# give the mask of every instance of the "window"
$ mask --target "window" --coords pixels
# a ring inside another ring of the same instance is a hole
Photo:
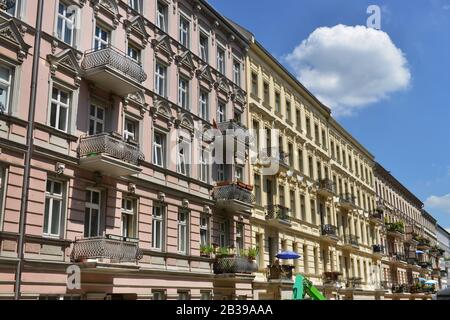
[[[189,166],[190,162],[190,142],[186,141],[183,141],[178,144],[177,163],[177,172],[180,174],[184,175],[189,176],[190,170]]]
[[[200,181],[205,182],[209,182],[209,164],[210,158],[209,153],[204,146],[201,151],[200,158]]]
[[[138,141],[138,132],[139,132],[138,128],[139,126],[137,122],[132,120],[128,118],[125,118],[124,129],[124,138],[127,140]]]
[[[228,228],[228,223],[226,222],[221,222],[219,226],[219,246],[223,248],[224,247],[228,247],[228,233],[229,235]]]
[[[0,113],[4,113],[8,111],[9,109],[9,104],[11,87],[12,79],[12,73],[10,69],[2,66],[0,66]]]
[[[276,92],[275,95],[275,111],[279,113],[281,113],[281,100],[280,93]]]
[[[225,74],[225,52],[223,48],[217,47],[217,68],[220,73]]]
[[[122,236],[125,238],[135,238],[136,236],[135,227],[135,223],[137,215],[136,210],[136,200],[131,198],[122,198],[122,213],[121,217],[122,223]]]
[[[298,152],[298,169],[303,173],[304,173],[304,169],[303,154],[303,150],[299,149]]]
[[[320,144],[319,129],[319,127],[316,123],[314,126],[314,134],[315,142],[318,146]]]
[[[285,205],[285,187],[283,185],[279,185],[278,189],[279,197],[279,204],[284,207]]]
[[[166,300],[166,291],[164,290],[152,290],[153,300]]]
[[[189,291],[178,291],[178,300],[190,300],[190,295]]]
[[[224,103],[220,102],[219,101],[217,112],[217,121],[220,123],[222,123],[226,121],[226,105]]]
[[[238,85],[239,87],[241,84],[241,66],[240,62],[239,62],[235,60],[233,63],[233,79],[234,83]]]
[[[270,97],[269,84],[266,82],[265,81],[263,85],[264,95],[264,102],[268,104],[270,104]]]
[[[167,73],[167,69],[166,67],[162,65],[157,63],[156,65],[155,72],[155,90],[157,94],[164,97],[166,96],[167,88],[166,82],[167,76],[166,78]]]
[[[242,254],[241,253],[244,248],[244,226],[242,223],[238,223],[236,226],[236,250],[238,254]]]
[[[107,48],[109,46],[110,38],[110,32],[104,29],[99,26],[96,26],[95,30],[94,43],[94,48],[95,50],[99,50]]]
[[[296,126],[299,131],[301,130],[301,113],[300,109],[296,109]]]
[[[220,181],[225,181],[225,168],[224,164],[219,164],[217,167],[217,181],[222,182]]]
[[[203,214],[202,214],[200,218],[200,244],[201,246],[205,246],[209,245],[210,241],[209,240],[209,218],[207,215]]]
[[[105,128],[105,109],[101,107],[95,105],[91,105],[90,109],[89,128],[89,135],[94,135],[98,134],[103,133]]]
[[[256,202],[257,205],[262,205],[261,188],[261,176],[257,174],[255,174],[254,177],[254,186]]]
[[[178,216],[178,249],[179,253],[186,254],[187,254],[188,250],[188,217],[189,215],[187,210],[183,209],[179,211]]]
[[[212,300],[212,292],[210,291],[201,291],[201,300]]]
[[[100,215],[101,195],[99,191],[93,190],[87,190],[86,193],[85,211],[84,232],[84,236],[87,238],[92,237],[96,237],[100,235]]]
[[[257,74],[252,72],[251,77],[251,93],[255,96],[257,97],[258,95],[258,78]]]
[[[306,117],[306,123],[307,135],[310,139],[311,137],[311,122],[309,117]]]
[[[181,16],[180,16],[179,35],[179,40],[181,44],[187,48],[189,48],[190,35],[189,34],[190,29],[190,25],[189,21],[185,18]]]
[[[128,0],[129,6],[133,9],[138,12],[142,12],[141,9],[141,0]]]
[[[158,28],[159,28],[164,31],[167,32],[167,20],[168,14],[167,16],[168,10],[167,5],[162,4],[160,1],[158,1],[157,6],[157,18],[156,20]]]
[[[312,157],[308,157],[309,172],[307,173],[309,173],[309,177],[313,179],[314,179],[314,178],[313,174],[314,176],[313,163],[313,159]]]
[[[164,212],[164,206],[160,205],[156,205],[153,207],[152,218],[152,247],[153,249],[162,251],[164,246],[164,232],[165,228],[164,227],[165,223]]]
[[[200,39],[199,43],[200,47],[200,55],[201,59],[207,62],[209,61],[209,39],[205,34],[201,33],[200,34]]]
[[[255,137],[255,146],[257,151],[259,152],[260,144],[261,144],[260,141],[259,123],[257,120],[253,120],[253,130]]]
[[[207,120],[209,119],[209,95],[208,93],[204,91],[200,91],[199,104],[199,115],[202,119]]]
[[[306,209],[305,204],[306,206],[306,200],[304,195],[301,195],[300,198],[300,209],[301,217],[302,221],[306,221]]]
[[[12,1],[7,1],[6,2],[7,7],[6,8],[6,12],[12,16],[16,16],[15,17],[18,15],[19,1],[15,0],[17,1],[10,2]],[[9,6],[8,3],[8,2],[9,2]]]
[[[57,38],[62,41],[69,45],[73,45],[74,37],[74,33],[75,27],[74,25],[75,11],[65,4],[60,1],[58,6],[57,27]]]
[[[290,208],[294,216],[297,216],[296,205],[295,195],[295,191],[294,190],[290,190]]]
[[[189,81],[185,79],[180,77],[179,79],[178,94],[178,103],[182,108],[187,109],[189,108]]]
[[[130,45],[129,44],[127,54],[129,58],[130,58],[136,62],[140,64],[141,62],[141,51],[138,49]]]
[[[61,90],[57,88],[53,88],[52,93],[51,105],[50,116],[50,126],[60,131],[67,132],[68,126],[68,122],[70,99],[70,95],[68,92]]]
[[[46,187],[45,212],[44,221],[44,234],[52,236],[61,236],[61,222],[63,210],[63,185],[61,182],[50,180],[48,180]]]
[[[286,101],[286,119],[289,121],[291,121],[291,105],[290,101]]]
[[[155,132],[154,134],[153,145],[153,164],[154,164],[160,167],[164,167],[165,165],[165,136],[159,132]]]
[[[322,130],[322,147],[323,149],[327,149],[327,141],[326,134],[325,130]]]

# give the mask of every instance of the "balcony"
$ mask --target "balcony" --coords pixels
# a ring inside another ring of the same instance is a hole
[[[275,151],[271,148],[267,148],[269,149],[264,149],[259,152],[259,165],[267,168],[278,169],[273,171],[277,173],[282,170],[286,171],[289,170],[288,154],[282,151]]]
[[[318,188],[317,193],[322,196],[327,197],[331,197],[335,195],[335,189],[336,191],[335,185],[333,181],[329,179],[321,179],[318,184]]]
[[[384,215],[382,210],[377,209],[369,214],[369,220],[374,223],[379,224],[383,224],[384,219]]]
[[[417,248],[421,250],[427,250],[431,249],[431,242],[430,240],[423,237],[418,236],[414,238],[417,242]]]
[[[358,277],[352,277],[347,279],[347,288],[352,289],[361,290],[362,288],[362,278]]]
[[[142,83],[148,78],[140,64],[126,55],[126,54],[111,46],[101,49],[94,49],[86,52],[83,60],[81,66],[84,71],[84,75],[86,79],[92,82],[98,87],[114,93],[120,96],[125,96],[131,93],[137,92],[140,88]]]
[[[401,253],[392,253],[390,257],[391,262],[396,263],[407,263],[407,259],[405,254]]]
[[[337,227],[329,224],[325,224],[327,225],[322,225],[321,228],[322,240],[329,242],[335,243],[340,240],[337,234]]]
[[[144,157],[138,146],[125,141],[119,134],[113,133],[103,133],[98,135],[82,137],[81,136],[78,153],[80,161],[80,167],[84,168],[90,171],[99,172],[108,176],[118,177],[119,176],[128,176],[139,173],[141,170],[139,167],[140,162]]]
[[[342,208],[349,210],[353,210],[357,208],[356,201],[356,197],[353,195],[349,193],[348,193],[340,196],[340,204]]]
[[[255,261],[251,261],[246,257],[240,257],[236,256],[234,257],[217,257],[213,265],[214,274],[218,275],[231,274],[251,274],[259,269]]]
[[[349,248],[350,249],[359,249],[359,237],[352,235],[346,235],[344,239],[344,243],[345,247]]]
[[[238,212],[249,213],[252,208],[255,201],[255,196],[252,192],[252,188],[242,183],[234,183],[226,182],[222,185],[218,184],[218,186],[214,188],[213,193],[213,197],[216,201],[216,208],[224,210],[224,211],[233,213]]]
[[[293,271],[295,268],[294,266],[284,265],[271,265],[273,266],[268,266],[267,271],[267,279],[270,281],[287,281],[291,282],[293,278]]]
[[[404,226],[401,222],[397,222],[395,223],[386,223],[386,229],[387,235],[393,237],[402,239],[404,236]]]
[[[74,242],[73,250],[71,254],[71,261],[76,263],[85,262],[119,263],[136,263],[142,259],[142,252],[140,251],[138,241],[134,239],[125,239],[121,237],[109,236],[100,237],[81,239]]]
[[[375,255],[379,255],[380,256],[384,255],[385,251],[385,249],[383,245],[376,244],[378,245],[373,245],[373,252]]]
[[[324,272],[323,275],[323,281],[324,285],[333,286],[337,285],[337,284],[343,280],[341,278],[342,274],[343,273],[337,272]]]
[[[276,226],[281,224],[282,225],[290,226],[291,224],[290,209],[286,207],[279,205],[272,205],[274,204],[266,206],[266,220],[271,224]]]

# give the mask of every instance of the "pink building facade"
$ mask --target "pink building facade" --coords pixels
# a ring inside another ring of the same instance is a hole
[[[34,48],[38,0],[2,0],[0,15],[0,105],[2,109],[0,116],[0,298],[11,299],[18,290],[22,299],[74,298],[79,299],[252,299],[252,264],[238,253],[252,244],[249,220],[252,204],[251,188],[247,185],[248,159],[237,154],[232,164],[209,163],[215,152],[209,140],[197,142],[196,136],[207,129],[239,128],[245,122],[245,56],[248,44],[231,25],[204,1],[172,0],[44,0],[41,46]],[[27,165],[26,158],[32,75],[36,67],[38,71],[36,110],[34,120],[31,164]],[[20,243],[23,177],[27,169],[30,173],[23,248]],[[208,250],[209,246],[231,248],[235,255],[214,259]],[[74,288],[67,285],[71,271],[81,269],[80,286]],[[39,55],[39,63],[35,66],[32,58]],[[19,259],[22,272],[16,273]]]

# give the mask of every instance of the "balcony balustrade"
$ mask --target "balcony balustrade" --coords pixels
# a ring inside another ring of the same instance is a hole
[[[293,271],[295,268],[294,266],[284,265],[272,265],[267,267],[267,279],[269,280],[288,281],[292,281],[293,277]]]
[[[144,160],[144,156],[137,145],[125,141],[119,134],[113,133],[103,133],[97,135],[81,137],[78,152],[80,160],[80,166],[91,171],[96,171],[109,176],[126,176],[135,174],[140,172],[139,164],[141,160]]]
[[[373,245],[373,252],[374,254],[383,255],[385,251],[385,249],[383,245],[377,244],[375,245]]]
[[[272,204],[266,206],[266,219],[267,221],[272,223],[273,224],[280,224],[289,225],[291,224],[290,209],[281,205],[276,205]]]
[[[329,179],[323,179],[319,181],[318,186],[318,191],[317,189],[318,194],[319,194],[326,197],[332,197],[336,192],[336,187],[333,181]]]
[[[369,217],[370,221],[380,224],[382,224],[384,220],[384,215],[382,210],[377,209],[369,214]]]
[[[356,200],[356,196],[353,195],[349,193],[348,193],[340,196],[340,204],[343,208],[348,210],[352,210],[357,208]]]
[[[346,235],[344,238],[345,245],[349,246],[353,248],[359,248],[359,237],[358,237],[354,235]]]
[[[342,273],[338,272],[324,272],[323,275],[323,283],[326,285],[335,285],[342,281]]]
[[[103,48],[90,50],[86,52],[83,60],[81,66],[85,73],[86,78],[100,88],[115,93],[120,96],[125,96],[140,90],[140,85],[147,79],[147,75],[139,63],[127,56],[127,54],[111,46]]]
[[[234,183],[230,182],[225,182],[223,183],[219,183],[217,187],[214,188],[213,193],[213,197],[216,201],[216,208],[221,209],[227,212],[233,212],[249,213],[252,208],[255,201],[255,196],[252,192],[252,187],[238,182]]]
[[[351,277],[347,279],[347,288],[352,289],[362,289],[362,283],[363,285],[362,278],[358,277]]]
[[[258,270],[258,266],[255,261],[251,261],[246,257],[233,256],[235,257],[217,257],[213,265],[213,270],[216,275],[229,274],[251,274]]]
[[[338,241],[339,241],[339,237],[337,234],[337,227],[330,224],[326,224],[321,226],[322,239],[325,241],[333,242],[334,243]]]
[[[77,240],[74,243],[71,255],[71,262],[89,262],[89,260],[98,260],[98,262],[111,263],[116,263],[131,262],[136,263],[142,259],[142,253],[139,247],[138,241],[134,239],[125,239],[121,237],[109,236],[103,237],[96,237]]]
[[[274,148],[269,148],[259,151],[259,164],[265,167],[270,167],[272,168],[276,166],[278,167],[278,170],[282,170],[286,171],[288,170],[290,166],[288,160],[289,156],[288,154],[284,152],[279,150],[275,150]]]

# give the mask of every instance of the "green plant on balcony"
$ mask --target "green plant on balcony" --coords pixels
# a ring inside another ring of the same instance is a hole
[[[386,224],[388,232],[395,232],[404,233],[405,229],[404,223],[400,221],[397,222],[389,223]]]
[[[235,257],[235,254],[231,252],[231,248],[227,247],[219,247],[218,249],[217,247],[215,254],[217,258]]]
[[[258,257],[259,252],[259,248],[257,247],[255,248],[249,248],[247,251],[247,255],[248,259],[254,261],[252,260],[256,260],[257,255]]]
[[[214,247],[210,245],[201,245],[200,247],[200,251],[201,255],[207,257],[211,257],[211,256],[214,252]]]

